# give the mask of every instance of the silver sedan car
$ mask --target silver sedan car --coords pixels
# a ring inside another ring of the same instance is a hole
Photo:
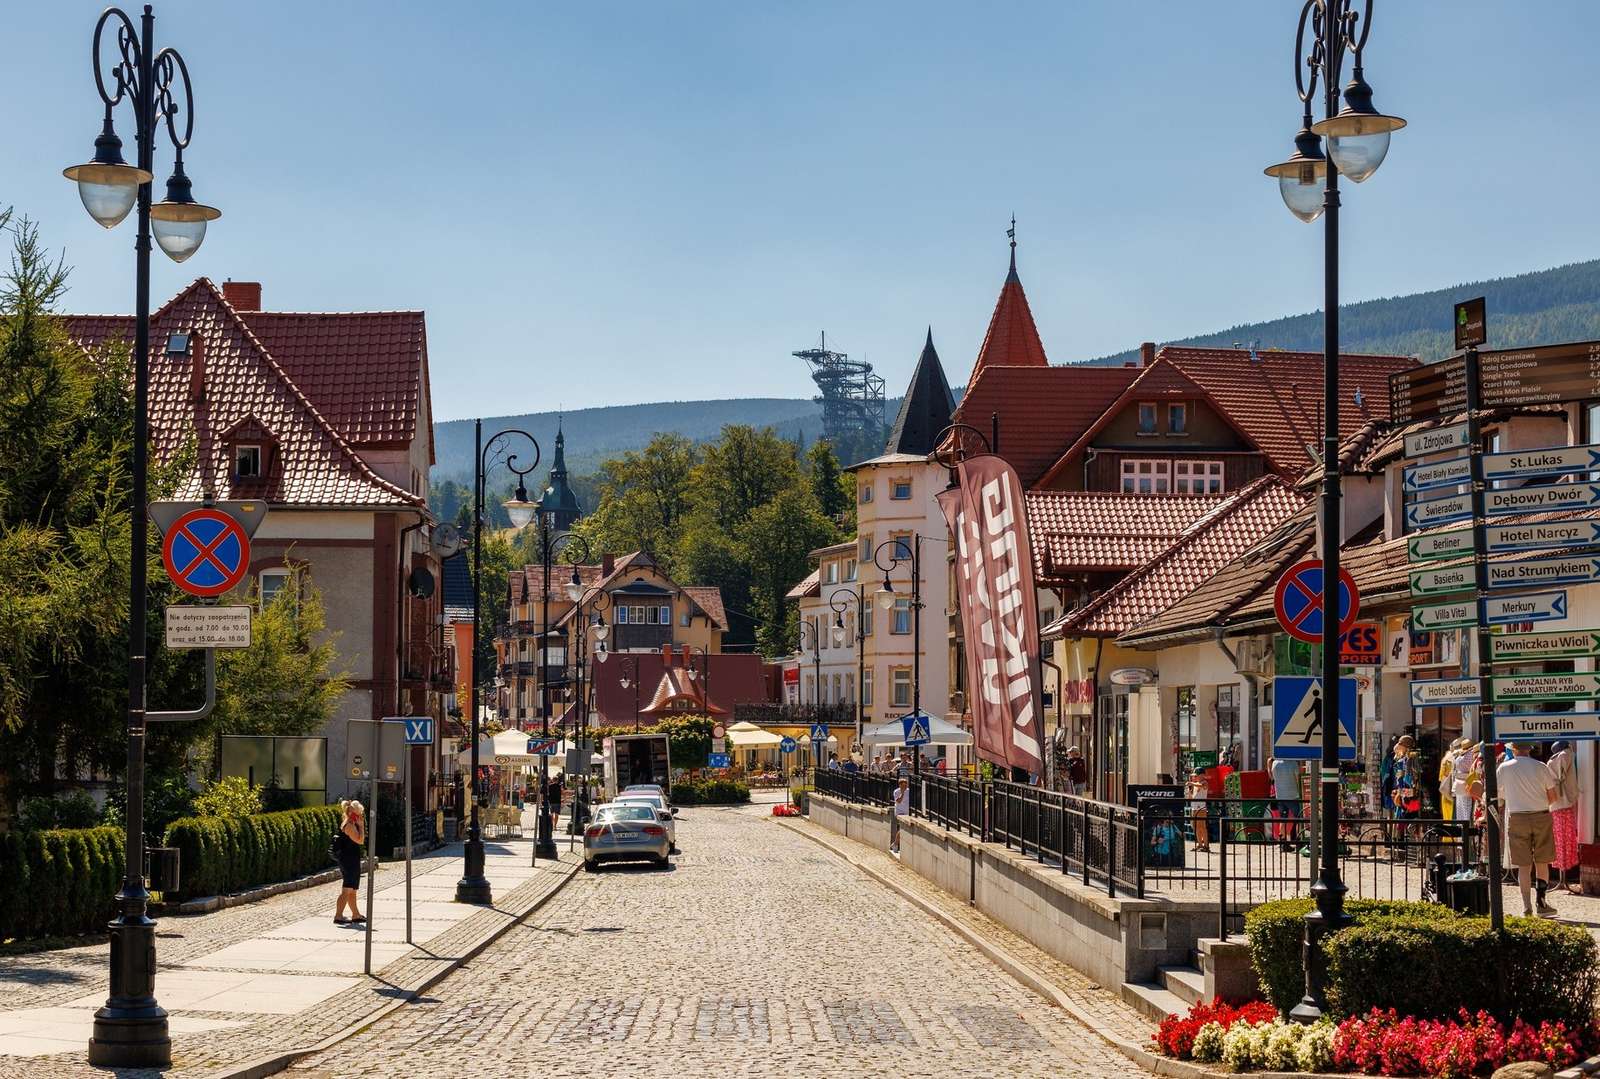
[[[659,820],[656,810],[648,804],[628,804],[608,803],[596,807],[590,822],[584,833],[584,869],[593,872],[604,861],[649,859],[658,867],[667,867],[671,843],[668,830]]]

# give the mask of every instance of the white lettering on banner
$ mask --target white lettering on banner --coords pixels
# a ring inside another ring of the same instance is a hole
[[[987,454],[958,464],[958,483],[938,497],[955,540],[960,569],[957,578],[963,620],[967,626],[965,658],[977,688],[972,709],[975,745],[981,755],[994,762],[1038,772],[1043,767],[1035,696],[1040,690],[1034,657],[1038,647],[1037,616],[1033,603],[1032,564],[1020,506],[1021,488],[1013,470],[998,458]]]

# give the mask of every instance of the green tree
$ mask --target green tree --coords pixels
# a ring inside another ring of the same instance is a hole
[[[249,602],[259,608],[252,621],[250,648],[217,651],[217,704],[212,716],[194,731],[196,739],[209,742],[216,734],[308,735],[322,728],[332,717],[339,700],[349,688],[348,674],[334,670],[338,658],[333,635],[327,631],[324,604],[304,563],[289,562],[289,575],[280,591],[262,606],[257,582],[250,587]]]
[[[696,500],[695,513],[727,529],[736,530],[754,511],[800,481],[800,472],[793,445],[769,428],[756,429],[745,425],[730,425],[723,428],[720,440],[706,448],[702,462],[694,471],[692,482]]]
[[[495,631],[507,624],[510,594],[510,574],[532,561],[523,544],[533,536],[532,528],[525,529],[514,538],[502,533],[485,532],[482,539],[481,607],[479,629],[475,643],[480,675],[485,684],[491,682],[496,659],[493,644]],[[469,564],[476,571],[477,567],[472,565],[472,546],[469,533],[467,544]]]
[[[53,789],[57,775],[90,767],[118,771],[125,744],[130,475],[132,417],[127,349],[113,346],[92,357],[70,340],[54,310],[66,288],[67,269],[44,250],[34,224],[24,219],[15,225],[12,258],[0,281],[0,765],[10,777],[10,796]],[[152,497],[171,485],[172,468],[151,473]],[[0,211],[0,226],[12,219]]]
[[[603,552],[621,554],[639,550],[649,551],[670,574],[679,552],[676,543],[683,522],[692,509],[691,481],[701,457],[692,443],[678,434],[660,433],[641,450],[604,462],[598,479],[599,500],[573,529],[586,539],[597,556]]]
[[[786,593],[810,572],[810,551],[831,544],[836,534],[832,523],[821,514],[810,491],[797,483],[751,513],[737,535],[752,570],[752,612],[759,621],[755,640],[766,655],[778,655],[792,650],[794,645]]]
[[[822,440],[814,444],[806,455],[808,482],[820,512],[834,524],[841,535],[854,532],[855,484],[854,479],[842,471],[839,460],[829,442]]]

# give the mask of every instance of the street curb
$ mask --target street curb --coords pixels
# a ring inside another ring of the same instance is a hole
[[[382,1004],[348,1026],[313,1045],[281,1052],[241,1066],[234,1066],[210,1074],[206,1079],[260,1079],[283,1071],[300,1058],[329,1049],[355,1035],[420,997],[444,979],[474,959],[506,933],[520,924],[556,896],[581,868],[581,860],[564,865],[564,874],[534,900],[527,909],[511,918],[443,967],[400,996]]]

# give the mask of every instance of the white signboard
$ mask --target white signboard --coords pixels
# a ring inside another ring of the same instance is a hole
[[[1463,456],[1439,462],[1409,466],[1403,470],[1404,486],[1406,491],[1428,490],[1433,488],[1458,485],[1470,481],[1470,456]]]
[[[1472,516],[1472,502],[1470,492],[1456,495],[1415,502],[1406,507],[1405,515],[1408,528],[1419,529],[1467,519]]]
[[[1497,489],[1485,491],[1485,514],[1491,516],[1547,511],[1588,509],[1600,506],[1600,483],[1572,483],[1563,482],[1545,485]]]
[[[1541,741],[1559,739],[1600,739],[1600,712],[1580,712],[1511,714],[1496,714],[1496,738],[1508,741]]]
[[[1465,422],[1424,431],[1405,436],[1405,456],[1410,457],[1418,457],[1464,447],[1470,444],[1467,425]]]
[[[197,605],[174,605],[165,607],[165,646],[170,649],[219,648],[232,649],[248,648],[250,644],[252,607],[246,605],[209,606]]]
[[[1592,556],[1579,556],[1516,560],[1497,560],[1488,563],[1487,587],[1491,589],[1600,581],[1600,559]]]
[[[1473,553],[1472,531],[1467,529],[1453,531],[1430,533],[1414,536],[1408,540],[1408,558],[1413,561],[1421,561],[1468,556]]]
[[[1485,528],[1486,548],[1488,552],[1499,552],[1536,549],[1552,547],[1600,545],[1600,521],[1588,520],[1546,522],[1535,524],[1497,525]]]
[[[1476,575],[1474,565],[1469,564],[1441,569],[1413,571],[1409,576],[1410,589],[1414,595],[1429,595],[1471,590],[1476,588]]]
[[[1487,454],[1483,457],[1484,478],[1488,480],[1553,474],[1591,469],[1600,471],[1600,445],[1578,445]]]
[[[1409,685],[1412,707],[1427,707],[1449,705],[1474,705],[1480,703],[1480,686],[1477,677],[1466,678],[1413,680]]]
[[[1482,600],[1484,621],[1490,625],[1557,620],[1567,618],[1568,598],[1564,589],[1499,598],[1487,598]]]

